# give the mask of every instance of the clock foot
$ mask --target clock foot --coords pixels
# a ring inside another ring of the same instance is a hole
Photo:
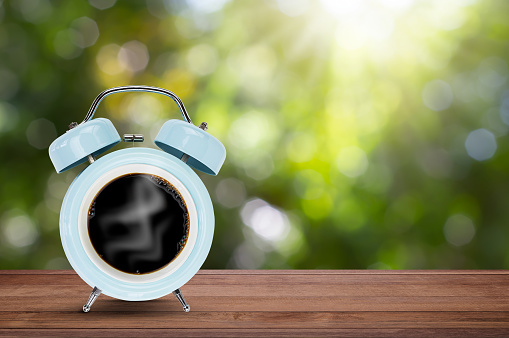
[[[88,300],[84,306],[83,307],[83,312],[89,312],[92,305],[100,294],[101,294],[102,291],[96,287],[94,287],[94,288],[88,299]]]
[[[185,312],[189,312],[190,311],[190,307],[185,300],[184,297],[181,292],[180,289],[176,289],[173,293],[177,298],[180,302],[183,307],[183,309]]]

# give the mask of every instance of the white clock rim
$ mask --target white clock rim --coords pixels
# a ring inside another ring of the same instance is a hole
[[[183,183],[171,173],[159,167],[147,164],[127,164],[111,169],[100,177],[90,186],[85,195],[80,206],[78,218],[78,231],[81,243],[87,256],[101,271],[109,276],[118,280],[130,283],[148,283],[157,281],[167,277],[173,273],[181,267],[190,255],[197,239],[198,229],[198,217],[195,204],[191,195]],[[88,233],[88,226],[87,217],[91,203],[99,191],[108,183],[114,179],[132,173],[144,173],[159,176],[171,183],[180,193],[188,209],[189,221],[189,234],[187,242],[182,251],[175,260],[161,269],[150,273],[137,275],[123,272],[114,268],[105,262],[96,252],[90,240]]]

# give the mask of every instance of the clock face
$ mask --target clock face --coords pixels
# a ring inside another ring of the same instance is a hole
[[[184,263],[195,245],[198,232],[196,205],[185,185],[171,173],[155,166],[144,164],[130,164],[117,167],[108,171],[96,180],[88,189],[81,203],[78,227],[81,241],[87,255],[98,268],[114,278],[128,282],[141,283],[155,281],[168,276]]]
[[[112,267],[123,272],[133,274],[144,274],[156,271],[168,265],[181,253],[187,242],[189,234],[189,214],[187,206],[181,194],[170,182],[159,176],[141,173],[131,173],[116,178],[108,183],[101,189],[92,202],[88,214],[88,232],[91,243],[98,255],[108,264]]]
[[[211,246],[214,229],[214,216],[211,200],[204,184],[192,169],[174,156],[155,149],[137,147],[119,150],[102,156],[80,173],[72,183],[63,201],[60,219],[60,231],[63,248],[70,263],[81,278],[92,287],[96,286],[109,296],[130,301],[155,299],[170,293],[183,285],[196,274],[206,258]]]

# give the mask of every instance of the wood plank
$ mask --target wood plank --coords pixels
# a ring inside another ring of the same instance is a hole
[[[507,329],[503,328],[499,329],[494,328],[486,329],[471,328],[461,329],[442,329],[436,328],[414,329],[325,329],[321,330],[311,329],[265,329],[261,328],[251,329],[171,329],[109,329],[105,328],[103,329],[40,329],[36,330],[24,329],[0,329],[0,336],[11,337],[27,336],[40,337],[123,337],[239,337],[342,337],[349,337],[353,338],[360,337],[436,337],[467,338],[471,337],[475,338],[484,337],[508,337]]]
[[[196,283],[185,285],[186,296],[207,296],[211,295],[228,297],[251,296],[256,297],[261,295],[268,296],[291,297],[289,296],[316,294],[319,286],[319,297],[333,297],[340,296],[349,297],[353,296],[358,297],[465,297],[509,297],[509,282],[502,283],[492,283],[488,289],[482,284],[458,284],[460,283],[446,285],[438,284],[428,284],[418,285],[409,283],[408,285],[400,284],[389,285],[384,283],[376,284],[326,284],[314,285],[310,283],[302,284],[281,283],[286,285],[269,284],[265,285],[258,284],[254,285],[249,284],[243,285],[226,283],[222,285],[205,284],[201,285]],[[87,285],[66,285],[64,289],[57,288],[53,285],[0,285],[0,294],[10,297],[36,296],[42,294],[46,296],[66,298],[73,298],[81,294],[85,294],[91,290]]]
[[[81,313],[81,309],[91,289],[71,270],[0,272],[0,336],[93,336],[97,337],[138,336],[262,336],[275,337],[330,336],[422,337],[435,336],[466,337],[509,337],[509,272],[504,270],[490,271],[346,271],[313,270],[309,271],[240,271],[222,270],[201,271],[181,289],[193,311],[185,314],[173,294],[148,302],[126,302],[101,295],[88,314]]]
[[[368,297],[306,297],[302,296],[286,297],[218,297],[214,296],[200,297],[185,297],[193,311],[205,311],[210,312],[227,310],[232,311],[292,311],[296,312],[303,311],[395,311],[509,311],[509,298],[490,297],[492,298],[478,297],[381,297],[376,298]],[[22,302],[23,311],[55,311],[64,310],[69,311],[80,310],[89,295],[78,295],[73,298],[59,298],[46,304],[47,297],[37,297],[31,301],[26,300],[25,297],[7,297],[2,299],[1,306],[4,311],[18,311]],[[144,305],[145,302],[126,302],[113,299],[109,301],[102,294],[100,300],[94,304],[94,311],[118,311],[133,312],[146,311],[156,305]],[[152,311],[182,311],[181,307],[171,295],[159,300],[167,300],[165,308],[159,306]]]
[[[363,274],[371,275],[382,274],[410,275],[419,274],[430,275],[443,274],[466,275],[487,275],[496,274],[509,275],[509,270],[444,270],[359,270],[352,269],[348,270],[218,270],[211,269],[207,270],[202,270],[198,271],[197,275],[272,275],[313,275],[317,274],[334,275]],[[6,275],[11,274],[18,275],[33,274],[38,275],[61,274],[76,275],[75,270],[68,269],[66,270],[0,270],[0,275]]]
[[[360,285],[391,284],[410,285],[427,285],[431,284],[444,285],[458,284],[459,285],[486,285],[486,283],[504,286],[509,284],[509,274],[482,275],[412,274],[407,275],[403,278],[395,272],[391,274],[357,275],[353,274],[341,275],[337,274],[327,275],[248,275],[227,275],[223,274],[213,275],[196,274],[186,285],[283,285],[310,284],[315,285],[319,284]],[[45,274],[37,275],[37,278],[30,278],[25,275],[18,275],[12,274],[4,275],[0,275],[0,285],[16,285],[20,284],[27,285],[84,285],[85,283],[75,273],[61,275],[55,274],[43,275]]]
[[[460,314],[455,312],[388,312],[378,313],[374,316],[368,312],[277,312],[273,313],[265,312],[197,312],[185,313],[181,311],[176,313],[154,312],[145,311],[140,314],[120,312],[111,312],[106,316],[100,312],[91,312],[87,315],[74,310],[74,312],[6,312],[0,313],[0,328],[25,328],[28,320],[32,328],[56,329],[69,327],[76,328],[94,328],[98,329],[106,327],[123,329],[128,328],[134,329],[147,327],[172,329],[177,328],[224,328],[228,329],[243,328],[247,329],[258,328],[288,329],[305,328],[325,329],[366,328],[402,329],[417,328],[504,328],[509,329],[509,314],[500,312],[465,312]]]
[[[487,275],[496,274],[509,275],[509,270],[497,269],[499,270],[419,270],[357,270],[352,269],[348,270],[199,270],[198,275],[214,274],[237,275],[265,275],[269,274],[284,275],[313,275],[317,274],[334,275],[347,275],[351,274],[370,275],[384,274],[407,275],[413,275],[417,274],[422,275],[441,275],[445,274],[450,275]]]

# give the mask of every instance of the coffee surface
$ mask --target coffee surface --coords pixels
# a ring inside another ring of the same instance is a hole
[[[88,220],[88,230],[91,242],[95,250],[104,261],[116,269],[127,273],[138,274],[148,273],[162,268],[171,262],[182,250],[186,243],[189,230],[189,217],[187,208],[179,192],[169,182],[157,176],[136,173],[122,176],[111,181],[99,192],[90,206]]]

